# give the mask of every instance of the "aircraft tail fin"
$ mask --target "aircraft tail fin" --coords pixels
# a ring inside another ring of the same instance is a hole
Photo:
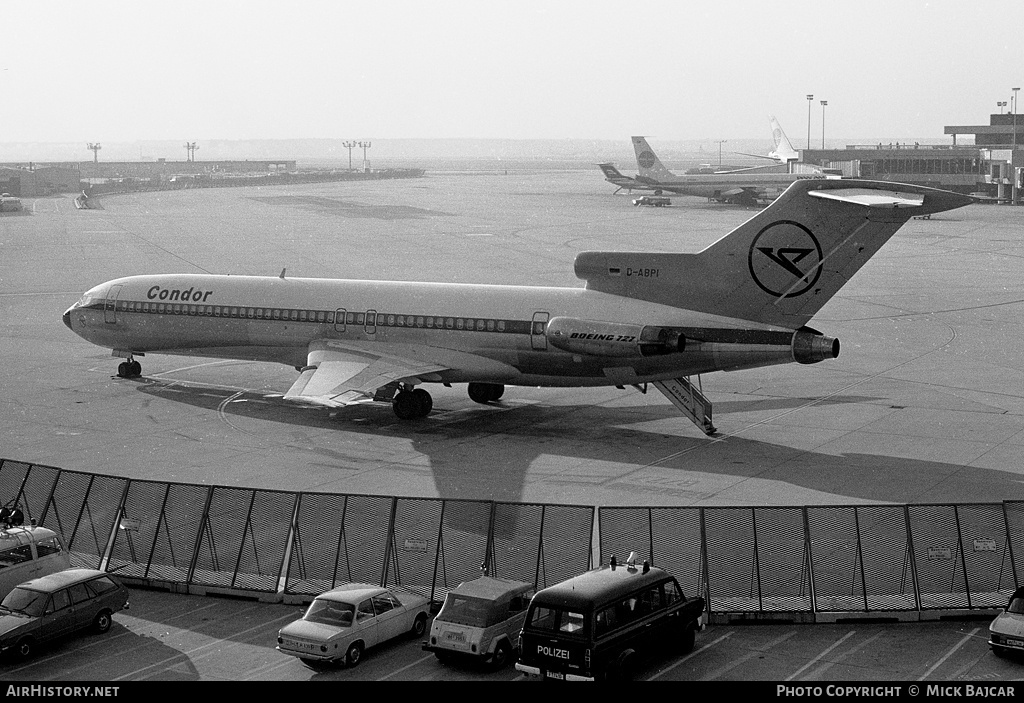
[[[630,178],[620,172],[613,163],[599,163],[597,165],[602,171],[607,179],[626,179]]]
[[[711,314],[797,329],[803,326],[909,219],[952,209],[974,202],[968,195],[899,183],[833,179],[804,179],[796,181],[767,208],[700,253],[583,252],[576,257],[575,272],[590,289]]]
[[[657,180],[663,180],[667,178],[673,178],[675,175],[663,165],[648,143],[645,137],[641,136],[633,136],[631,139],[633,143],[638,165],[638,177]]]
[[[769,120],[772,132],[772,138],[774,147],[769,156],[776,158],[779,162],[784,164],[799,160],[799,154],[794,147],[782,129],[775,116],[769,114]]]

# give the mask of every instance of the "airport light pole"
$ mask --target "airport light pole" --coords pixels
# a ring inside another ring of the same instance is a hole
[[[808,111],[807,134],[807,149],[810,150],[810,136],[811,114],[811,103],[814,97],[813,94],[807,94],[806,98],[808,102]]]
[[[717,140],[719,155],[719,166],[722,167],[722,144],[728,141],[726,140]]]
[[[1011,157],[1011,204],[1016,204],[1018,195],[1017,180],[1017,175],[1015,166],[1016,162],[1016,143],[1017,121],[1016,115],[1017,113],[1017,98],[1020,87],[1016,87],[1012,89],[1013,93],[1012,114],[1013,112],[1013,125]]]
[[[1000,109],[1000,115],[1004,114],[1003,113],[1003,109],[1001,109],[1007,105],[1007,101],[999,101],[998,100],[997,105]]]
[[[349,165],[348,167],[351,172],[352,169],[352,149],[357,146],[357,142],[353,141],[344,141],[342,145],[348,149],[349,157]]]
[[[88,143],[86,147],[94,152],[94,163],[98,163],[98,151],[103,147],[98,143]]]
[[[826,149],[825,148],[825,108],[827,105],[827,100],[821,100],[820,103],[822,107],[822,150]]]
[[[371,146],[371,142],[368,141],[364,142],[360,141],[358,144],[363,150],[364,154],[363,163],[363,167],[364,171],[367,170],[367,163],[366,150]]]
[[[187,151],[187,162],[194,162],[194,154],[198,147],[197,142],[186,142],[184,145]]]

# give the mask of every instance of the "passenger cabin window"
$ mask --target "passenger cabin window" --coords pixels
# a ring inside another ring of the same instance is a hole
[[[382,594],[372,598],[374,610],[377,614],[382,614],[394,609],[395,605],[387,594]]]
[[[71,603],[70,596],[66,590],[59,590],[53,594],[47,609],[48,612],[53,612],[68,607]]]
[[[357,621],[363,621],[374,617],[373,605],[371,599],[367,599],[361,602],[360,602],[357,608]]]
[[[509,603],[509,614],[517,614],[527,609],[533,594],[531,591],[520,595],[513,596]]]
[[[26,544],[4,550],[0,554],[0,568],[27,562],[32,560],[31,546]]]
[[[41,557],[52,554],[59,554],[63,551],[61,543],[55,536],[41,541],[37,543],[37,555]]]
[[[85,584],[79,583],[81,584],[74,584],[68,588],[68,592],[74,604],[78,604],[86,601],[92,598],[92,595],[86,587]]]
[[[541,606],[537,606],[531,613],[529,623],[531,628],[574,634],[583,631],[585,620],[583,613]]]

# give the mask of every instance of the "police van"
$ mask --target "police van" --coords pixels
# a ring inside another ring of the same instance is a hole
[[[0,600],[18,585],[27,581],[71,568],[70,556],[61,539],[54,531],[42,527],[22,525],[23,519],[20,509],[0,508]]]
[[[515,669],[532,676],[563,680],[630,679],[644,658],[666,652],[687,653],[693,649],[696,632],[705,628],[705,600],[701,597],[685,597],[675,578],[663,570],[651,567],[646,561],[638,567],[633,554],[623,566],[613,556],[609,564],[539,591],[532,599],[520,639],[521,653]]]

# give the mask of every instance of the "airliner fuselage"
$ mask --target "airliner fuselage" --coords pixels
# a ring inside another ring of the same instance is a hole
[[[63,315],[66,324],[80,336],[123,356],[159,353],[278,362],[301,368],[306,366],[310,343],[331,342],[338,348],[357,348],[374,353],[437,361],[439,356],[461,355],[457,367],[434,372],[432,380],[448,383],[479,381],[517,385],[566,386],[622,385],[725,369],[734,369],[793,361],[793,330],[757,325],[761,344],[744,344],[738,335],[741,329],[752,335],[750,323],[578,288],[540,287],[184,274],[125,277],[95,287]],[[692,330],[682,349],[654,348],[641,337],[643,328]],[[733,330],[738,336],[728,342],[698,342],[696,330],[716,330],[720,340]]]

